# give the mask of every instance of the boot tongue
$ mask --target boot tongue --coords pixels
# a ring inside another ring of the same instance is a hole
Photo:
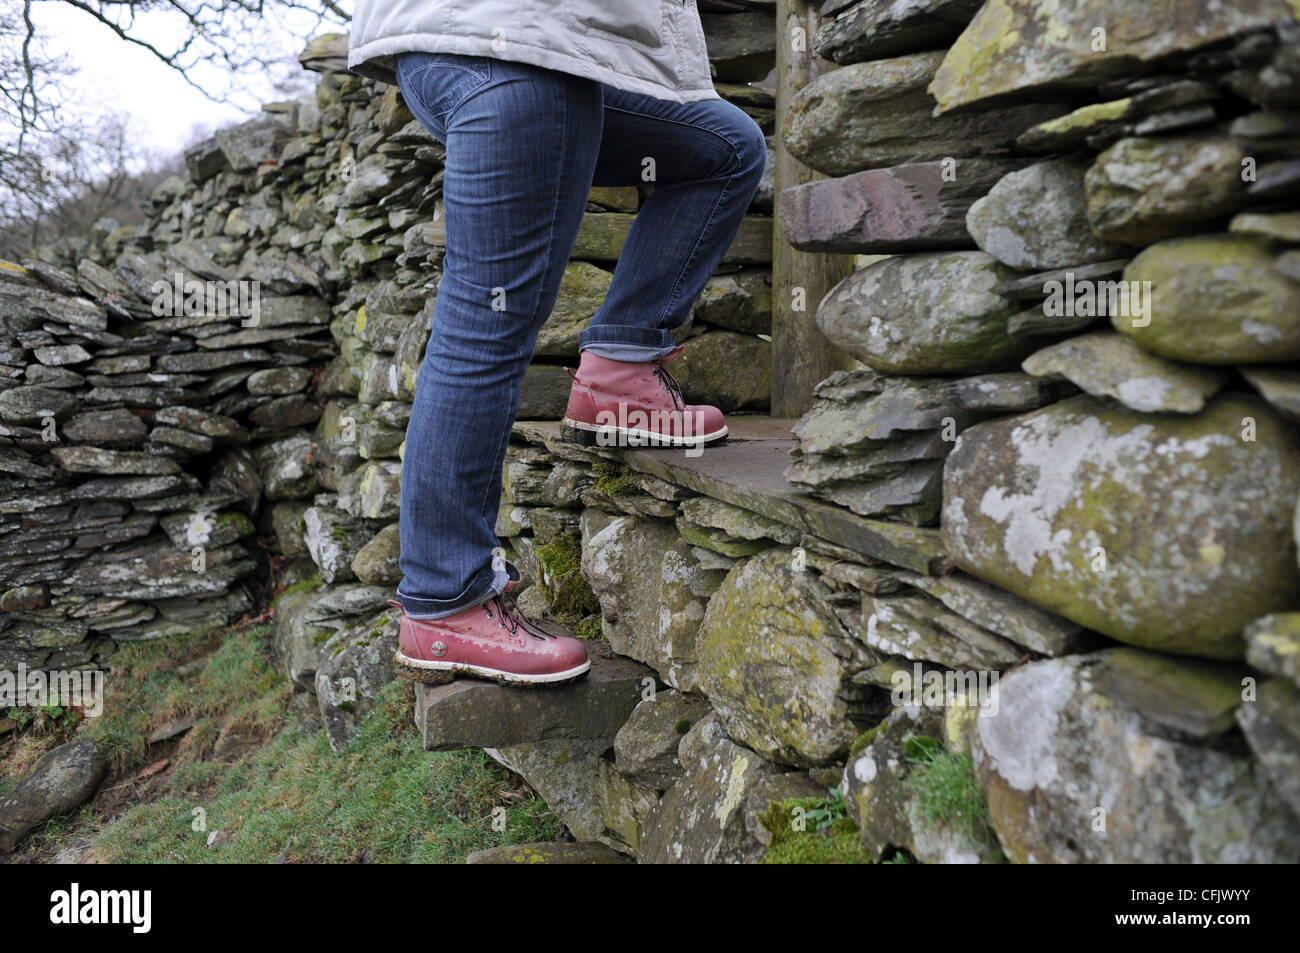
[[[507,592],[497,596],[493,600],[504,618],[510,621],[512,634],[522,630],[535,638],[548,639],[555,638],[552,634],[543,630],[534,622],[519,608],[512,595]]]
[[[681,345],[677,345],[670,351],[661,357],[656,359],[653,363],[660,364],[665,364],[670,363],[678,358],[683,352],[685,348]]]

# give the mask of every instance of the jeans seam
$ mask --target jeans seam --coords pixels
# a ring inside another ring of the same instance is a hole
[[[557,188],[549,221],[548,241],[546,249],[547,268],[538,285],[537,296],[532,304],[530,325],[536,319],[542,293],[554,268],[553,252],[558,216],[558,208],[563,187]],[[569,109],[562,109],[562,133],[560,138],[561,150],[566,148],[569,113]],[[490,478],[478,505],[477,510],[480,514],[484,513],[489,490],[494,481]],[[509,433],[507,429],[506,444],[508,445]],[[561,152],[560,159],[565,158]]]
[[[486,81],[491,78],[490,57],[480,57],[484,62],[485,69],[481,71],[472,67],[459,63],[446,61],[426,62],[418,66],[408,74],[408,79],[413,79],[422,75],[436,66],[447,66],[473,73]],[[433,55],[452,55],[450,54],[429,54]]]
[[[725,135],[717,130],[698,123],[654,115],[644,112],[607,104],[604,108],[654,121],[668,123],[685,126],[712,134],[728,144],[731,148],[735,149],[738,155],[743,151]]]
[[[400,582],[397,588],[397,593],[399,597],[399,601],[403,601],[405,606],[405,600],[420,603],[437,602],[456,603],[463,599],[467,599],[466,593],[471,592],[473,584],[473,579],[471,583],[458,595],[447,600],[443,600],[431,599],[427,597],[413,596],[402,592]],[[466,607],[477,604],[478,601],[465,601],[463,605]]]
[[[613,344],[626,344],[635,346],[656,347],[664,346],[665,340],[672,340],[668,330],[661,328],[652,328],[629,325],[601,324],[586,328],[580,335],[580,341],[584,346],[590,343]],[[645,344],[644,339],[636,340],[641,336],[630,332],[642,332],[646,338],[654,336],[659,340],[653,344]]]
[[[431,610],[416,609],[417,612],[435,611],[441,614],[449,614],[481,604],[493,596],[501,594],[510,579],[508,570],[497,570],[491,567],[492,580],[483,592],[472,597],[466,597],[465,593],[471,591],[472,583],[456,597],[444,600],[408,595],[402,592],[400,582],[395,589],[404,610],[410,615],[408,601],[414,604],[443,603],[439,608]],[[497,585],[498,577],[503,577],[499,589]]]
[[[666,316],[667,311],[676,298],[684,277],[695,260],[705,235],[715,222],[717,212],[721,205],[731,186],[732,181],[738,173],[734,173],[729,176],[720,189],[707,221],[697,236],[697,240],[683,265],[665,302],[665,309],[656,320],[661,322]]]
[[[655,317],[656,329],[667,331],[660,326],[666,316],[668,308],[676,297],[684,276],[689,270],[696,257],[704,236],[715,221],[717,212],[735,177],[740,174],[739,170],[727,175],[708,218],[698,236],[695,244],[683,265],[665,302],[663,311]],[[666,122],[706,132],[725,142],[733,151],[742,170],[744,166],[744,151],[742,147],[717,130],[696,122],[691,122],[651,115],[641,111],[612,106],[607,106],[610,110],[654,121]],[[709,181],[708,179],[695,179],[689,184],[694,185]]]

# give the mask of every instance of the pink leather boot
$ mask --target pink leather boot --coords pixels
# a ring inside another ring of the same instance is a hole
[[[590,663],[584,643],[576,638],[551,634],[527,618],[507,595],[499,595],[451,616],[428,620],[412,619],[403,612],[400,627],[400,645],[393,659],[399,673],[419,682],[442,684],[462,675],[496,681],[504,685],[527,686],[556,685],[576,680],[589,672]]]
[[[573,382],[562,430],[568,438],[585,444],[604,446],[700,447],[724,439],[728,433],[722,412],[715,406],[685,404],[678,384],[664,365],[679,357],[683,349],[679,346],[657,361],[640,363],[612,360],[583,349],[577,374],[565,367]]]

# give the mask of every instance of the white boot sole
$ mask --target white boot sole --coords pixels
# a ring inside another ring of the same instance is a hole
[[[604,425],[591,424],[564,417],[560,424],[581,432],[586,438],[581,442],[597,446],[627,448],[658,447],[697,447],[718,441],[727,436],[728,428],[724,425],[719,430],[700,436],[690,436],[666,435],[658,432]]]
[[[576,679],[588,672],[591,666],[590,659],[571,669],[555,673],[546,673],[533,675],[516,673],[468,663],[447,662],[410,658],[399,649],[394,653],[394,662],[407,674],[419,681],[443,683],[461,675],[493,680],[504,683],[523,685],[541,685],[558,683]]]

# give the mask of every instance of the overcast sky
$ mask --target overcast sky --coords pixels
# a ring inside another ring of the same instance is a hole
[[[68,107],[85,120],[114,110],[126,114],[140,141],[153,153],[162,156],[173,154],[195,139],[195,127],[214,129],[256,116],[260,103],[280,98],[268,77],[247,77],[239,84],[243,109],[233,105],[212,102],[152,54],[118,38],[106,27],[69,4],[43,2],[33,4],[33,16],[47,56],[63,56],[77,71],[62,84],[69,94]],[[144,38],[169,48],[185,33],[176,15],[161,10],[136,17]],[[286,57],[295,57],[302,46],[286,29],[268,20],[264,22],[268,37],[279,39]],[[223,88],[225,77],[213,67],[197,67],[189,75],[212,90]]]

